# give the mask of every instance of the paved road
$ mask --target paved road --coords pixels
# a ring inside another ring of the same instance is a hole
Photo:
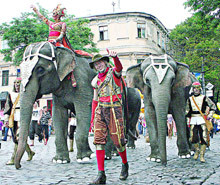
[[[150,152],[150,146],[145,141],[142,136],[136,143],[136,149],[127,149],[128,153],[128,159],[130,167],[129,171],[130,175],[127,180],[123,182],[118,179],[121,168],[121,161],[119,157],[115,157],[111,160],[105,162],[107,179],[107,184],[112,185],[118,185],[127,184],[132,185],[155,184],[171,184],[175,185],[180,184],[202,184],[206,185],[213,184],[220,184],[220,132],[211,139],[210,149],[206,154],[206,163],[204,164],[199,161],[195,161],[192,159],[179,159],[177,155],[176,138],[171,139],[167,139],[167,147],[168,163],[166,168],[157,163],[151,162],[147,162],[145,159]],[[26,152],[22,160],[22,169],[16,170],[14,166],[6,166],[5,164],[10,158],[13,147],[12,141],[2,142],[2,147],[0,150],[0,184],[5,185],[19,185],[23,184],[28,185],[43,184],[83,184],[87,184],[92,181],[97,174],[96,158],[92,159],[88,164],[80,164],[76,162],[76,152],[70,154],[71,162],[68,164],[55,164],[50,161],[55,154],[54,136],[52,136],[46,146],[36,140],[33,149],[36,153],[32,161],[28,162]],[[94,137],[89,137],[90,147],[95,151],[94,145],[92,143]]]

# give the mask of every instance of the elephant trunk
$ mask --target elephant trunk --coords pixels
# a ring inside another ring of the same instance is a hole
[[[15,165],[16,169],[19,169],[21,167],[20,162],[23,155],[26,147],[29,130],[29,125],[30,125],[33,108],[33,105],[36,99],[37,94],[38,90],[38,85],[33,82],[29,82],[28,87],[25,92],[21,92],[20,97],[20,120],[19,137],[18,146],[15,158]]]
[[[165,165],[167,164],[167,160],[166,143],[167,125],[167,117],[169,106],[170,100],[170,96],[169,92],[164,93],[163,91],[161,95],[161,96],[157,94],[157,97],[155,101],[154,102],[154,107],[155,105],[157,123],[158,137],[159,144],[158,144],[160,155],[161,161],[163,165]]]

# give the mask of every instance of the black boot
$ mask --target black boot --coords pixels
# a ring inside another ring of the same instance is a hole
[[[88,185],[101,184],[106,184],[106,178],[105,171],[98,171],[98,175],[95,180],[91,183]]]
[[[126,180],[129,174],[128,175],[128,171],[129,167],[128,162],[125,164],[122,163],[122,168],[121,173],[119,179],[122,180]]]

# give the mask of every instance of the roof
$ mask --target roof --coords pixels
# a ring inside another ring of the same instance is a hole
[[[118,16],[138,16],[150,19],[157,24],[168,33],[169,31],[161,22],[159,19],[152,15],[144,12],[118,12],[114,13],[110,13],[106,14],[94,15],[90,16],[82,17],[83,18],[89,19],[91,21],[95,20],[100,19],[111,17]]]

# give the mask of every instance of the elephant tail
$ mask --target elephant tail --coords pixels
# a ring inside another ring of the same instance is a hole
[[[133,134],[131,130],[129,129],[127,134],[134,140],[137,140],[137,137]]]

